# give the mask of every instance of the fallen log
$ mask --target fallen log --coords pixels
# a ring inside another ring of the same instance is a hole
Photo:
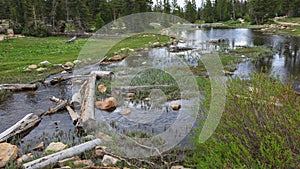
[[[81,86],[78,92],[73,95],[71,100],[70,103],[71,104],[73,108],[75,108],[79,106],[81,106],[82,102],[82,96],[83,90],[87,83],[87,81],[85,81]]]
[[[66,107],[70,116],[72,120],[74,125],[76,125],[78,121],[80,118],[80,117],[68,104]]]
[[[95,89],[96,77],[96,73],[94,72],[92,72],[87,83],[85,91],[83,101],[82,99],[81,114],[81,121],[84,128],[85,128],[90,125],[93,125],[94,120],[95,122],[94,107],[94,97]]]
[[[27,115],[24,118],[19,121],[14,125],[2,133],[0,135],[0,142],[8,141],[14,137],[15,136],[21,137],[21,138],[25,136],[34,128],[39,124],[41,120],[38,116],[32,113]]]
[[[141,90],[155,89],[160,88],[165,88],[173,86],[171,85],[148,85],[150,86],[146,85],[148,86],[127,86],[113,87],[113,90],[115,90],[123,92],[135,92]]]
[[[67,104],[67,100],[61,100],[57,105],[47,111],[42,113],[40,116],[48,115],[53,114],[60,110],[61,109],[65,108]]]
[[[27,163],[23,164],[23,168],[26,169],[32,169],[43,168],[55,163],[56,163],[60,160],[71,157],[78,154],[82,153],[88,150],[90,150],[97,146],[101,144],[101,140],[100,139],[96,139],[91,141],[72,147],[67,149],[38,159]]]
[[[1,89],[5,90],[18,91],[32,90],[36,90],[38,87],[38,85],[36,84],[1,84],[0,87],[0,91]]]
[[[54,85],[61,82],[66,81],[70,79],[76,78],[80,78],[89,77],[89,75],[74,75],[70,76],[61,76],[55,77],[49,81],[45,81],[46,84],[49,83],[52,85]]]

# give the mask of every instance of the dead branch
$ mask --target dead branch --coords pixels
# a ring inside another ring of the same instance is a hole
[[[56,106],[52,108],[47,111],[42,113],[40,116],[48,115],[53,114],[62,109],[66,107],[67,103],[67,100],[61,100]]]
[[[1,89],[5,90],[18,91],[32,90],[36,90],[38,87],[38,85],[36,84],[1,84],[0,87],[0,91]]]

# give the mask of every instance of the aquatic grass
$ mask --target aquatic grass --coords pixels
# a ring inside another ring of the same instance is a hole
[[[298,144],[300,136],[300,128],[299,130],[300,120],[299,108],[300,99],[292,88],[292,84],[282,84],[279,79],[275,79],[263,74],[253,74],[251,80],[234,79],[228,84],[229,85],[225,111],[219,124],[217,129],[211,138],[201,145],[198,141],[198,137],[201,127],[195,130],[196,137],[193,138],[195,148],[192,154],[187,159],[187,166],[198,168],[296,168],[300,166],[300,148]],[[198,121],[202,127],[203,120]],[[207,114],[206,108],[203,114]]]

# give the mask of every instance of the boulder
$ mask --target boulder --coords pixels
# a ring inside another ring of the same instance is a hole
[[[7,143],[0,143],[0,168],[5,167],[8,162],[9,164],[9,161],[16,160],[18,155],[18,147],[14,145]]]
[[[47,70],[47,68],[39,68],[35,70],[38,72],[42,72]]]
[[[119,55],[116,55],[114,56],[110,58],[109,57],[109,61],[120,61],[124,58],[123,57]]]
[[[110,112],[115,110],[117,105],[116,100],[114,97],[111,97],[106,100],[104,101],[97,101],[95,104],[95,105],[98,109],[108,111]]]
[[[45,146],[44,148],[44,143],[42,140],[42,142],[37,145],[37,146],[32,149],[35,151],[40,151],[44,150]]]
[[[57,152],[62,150],[68,147],[67,146],[67,145],[64,144],[60,142],[53,142],[51,143],[50,143],[48,147],[47,147],[45,151],[48,152],[46,151],[51,152]]]
[[[29,65],[28,68],[31,69],[36,69],[37,67],[37,65],[33,64],[31,65]]]
[[[102,158],[102,162],[103,166],[111,166],[116,164],[119,160],[115,158],[108,155],[104,155],[103,160]]]
[[[39,65],[44,65],[44,66],[52,64],[48,61],[42,61],[44,62],[40,62]]]
[[[60,73],[62,74],[67,74],[69,73],[65,70]]]
[[[181,105],[179,104],[172,104],[171,107],[174,111],[176,111],[180,109],[181,107]]]
[[[103,157],[105,154],[105,149],[108,147],[102,146],[96,146],[95,149],[95,156],[98,157],[103,158]]]
[[[135,93],[127,93],[127,97],[134,97],[135,95]]]
[[[98,87],[98,91],[102,92],[100,93],[105,93],[107,89],[105,86],[106,85],[100,84]]]
[[[67,62],[63,65],[66,67],[71,67],[71,68],[75,65],[71,62]]]
[[[81,63],[81,61],[80,60],[76,60],[72,62],[75,64]]]
[[[19,165],[23,162],[24,162],[29,160],[34,158],[32,157],[34,157],[32,153],[27,153],[29,154],[26,154],[17,159],[17,164]]]

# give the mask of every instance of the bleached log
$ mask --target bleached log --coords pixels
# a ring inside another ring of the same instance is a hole
[[[52,85],[54,85],[61,82],[66,81],[70,79],[79,78],[85,78],[90,76],[88,75],[74,75],[70,76],[61,76],[55,77],[49,81],[47,81],[43,82],[47,84],[48,83],[50,83]]]
[[[160,88],[164,88],[171,87],[171,85],[150,85],[148,86],[127,86],[113,87],[113,89],[118,91],[125,92],[135,92],[141,90],[155,89]]]
[[[80,118],[80,117],[68,104],[66,107],[70,116],[72,120],[74,125],[76,125],[78,121]]]
[[[92,149],[97,146],[101,144],[101,140],[100,139],[96,139],[91,141],[72,147],[67,149],[38,159],[27,163],[23,164],[23,168],[26,169],[32,169],[43,168],[56,163],[60,160],[71,157]]]
[[[84,87],[86,86],[87,82],[86,80],[81,86],[78,92],[73,95],[70,103],[73,107],[81,106],[82,102],[82,98]]]
[[[1,84],[0,86],[0,90],[2,89],[7,90],[18,91],[31,90],[35,90],[39,87],[38,86],[37,84]]]
[[[32,113],[27,115],[24,118],[19,121],[14,125],[2,133],[0,135],[0,142],[3,142],[9,140],[15,136],[23,137],[28,134],[31,130],[37,126],[41,120],[38,116]]]
[[[67,103],[67,100],[61,100],[57,105],[47,111],[42,113],[40,116],[48,115],[53,114],[62,109],[66,107]]]
[[[84,127],[86,127],[89,123],[93,123],[95,121],[94,106],[94,97],[95,89],[96,77],[96,73],[92,72],[90,75],[89,79],[87,83],[83,100],[81,108],[81,118],[83,126]]]

